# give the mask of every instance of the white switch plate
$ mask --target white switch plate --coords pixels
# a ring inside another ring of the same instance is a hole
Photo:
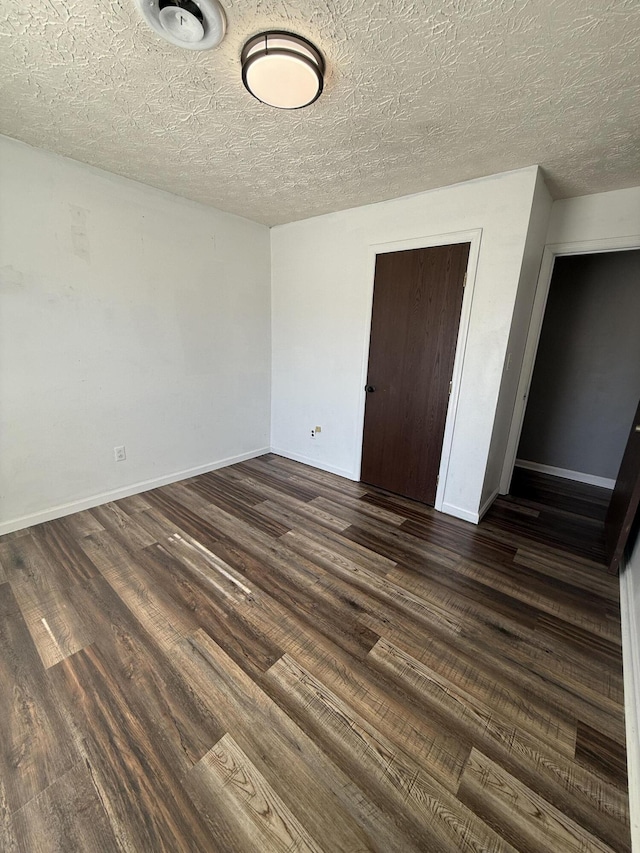
[[[125,446],[118,446],[114,448],[114,453],[115,461],[119,462],[120,461],[126,461],[126,453]]]

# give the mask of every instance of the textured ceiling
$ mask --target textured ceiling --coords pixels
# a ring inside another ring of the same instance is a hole
[[[640,3],[636,0],[361,0],[224,0],[229,32],[219,49],[194,53],[163,42],[140,18],[133,0],[2,0],[0,31],[0,132],[32,144],[267,224],[275,224],[415,192],[536,163],[543,165],[551,193],[560,198],[639,185],[640,69]],[[295,31],[315,42],[325,55],[329,71],[323,96],[309,109],[291,112],[272,110],[251,98],[240,83],[239,54],[247,37],[269,27]]]

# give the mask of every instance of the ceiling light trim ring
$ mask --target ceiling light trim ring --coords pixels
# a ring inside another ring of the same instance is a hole
[[[290,32],[275,30],[261,33],[249,39],[241,52],[242,80],[248,92],[257,100],[266,105],[289,110],[299,109],[309,106],[317,100],[323,92],[324,82],[325,63],[322,55],[315,45],[303,37]],[[272,102],[274,98],[267,100],[259,95],[252,89],[249,79],[249,72],[256,63],[271,57],[294,60],[313,73],[316,83],[314,96],[292,106]],[[270,43],[278,45],[271,47]]]

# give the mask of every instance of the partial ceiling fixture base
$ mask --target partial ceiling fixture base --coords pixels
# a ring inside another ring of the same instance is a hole
[[[312,43],[297,35],[280,31],[268,31],[251,38],[244,46],[241,57],[243,82],[248,91],[258,100],[270,106],[283,109],[297,109],[308,106],[322,94],[325,65],[322,55]]]
[[[224,37],[226,29],[226,21],[223,9],[218,0],[136,0],[137,5],[144,18],[154,31],[172,44],[191,50],[204,50],[218,46]]]

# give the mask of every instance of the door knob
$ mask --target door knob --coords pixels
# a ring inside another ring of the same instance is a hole
[[[375,391],[375,386],[370,385],[366,385],[365,387],[365,391],[368,393],[371,393]]]

